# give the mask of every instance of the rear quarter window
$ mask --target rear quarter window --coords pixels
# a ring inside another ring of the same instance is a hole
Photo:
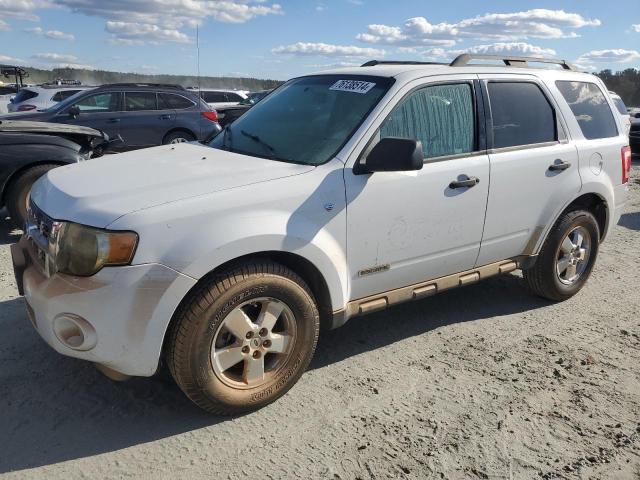
[[[159,109],[167,109],[182,110],[190,108],[196,104],[194,102],[180,95],[173,94],[167,93],[158,93]]]
[[[556,81],[556,85],[571,109],[578,123],[585,138],[590,140],[595,139],[611,138],[617,136],[618,132],[614,116],[609,104],[601,89],[596,84],[587,82],[561,81]]]

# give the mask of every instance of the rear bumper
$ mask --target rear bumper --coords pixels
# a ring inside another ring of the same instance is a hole
[[[47,277],[35,258],[34,248],[29,245],[29,241],[24,237],[11,248],[18,289],[24,294],[30,319],[43,340],[61,354],[101,364],[126,375],[145,376],[153,375],[157,368],[165,332],[172,315],[182,299],[195,283],[193,279],[162,265],[154,264],[105,268],[92,277],[80,277],[58,274]],[[74,328],[80,328],[82,335],[66,334]],[[86,341],[77,342],[79,336]]]

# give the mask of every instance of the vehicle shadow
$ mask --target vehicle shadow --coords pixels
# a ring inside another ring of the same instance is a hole
[[[0,343],[0,420],[0,473],[44,466],[114,451],[166,438],[205,427],[214,428],[230,419],[204,413],[192,404],[173,383],[141,378],[122,383],[115,383],[103,377],[91,364],[59,355],[41,340],[28,321],[21,298],[0,302],[0,329],[5,332]],[[514,275],[507,275],[414,303],[402,305],[369,316],[353,319],[340,329],[322,333],[311,369],[318,369],[365,352],[369,352],[413,336],[427,334],[432,330],[470,321],[523,312],[544,306],[547,302],[529,295],[520,285],[522,280]]]
[[[629,229],[639,231],[640,229],[640,212],[629,212],[631,213],[626,213],[622,215],[618,223],[618,225]]]
[[[0,209],[0,245],[6,245],[16,243],[19,239],[22,232],[18,229],[14,227],[10,220],[7,217],[6,211]]]

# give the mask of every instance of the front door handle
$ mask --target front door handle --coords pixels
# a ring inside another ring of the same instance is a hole
[[[467,188],[471,188],[477,185],[481,180],[476,177],[469,177],[465,175],[462,175],[458,178],[462,178],[464,179],[452,181],[449,185],[449,188],[454,189]]]
[[[563,160],[556,160],[556,163],[553,164],[549,166],[549,170],[552,171],[563,171],[571,167],[571,163],[562,161]]]
[[[112,118],[108,120],[108,123],[118,123],[120,122],[120,118]]]

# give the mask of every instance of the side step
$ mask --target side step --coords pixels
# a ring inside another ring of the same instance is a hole
[[[472,284],[493,276],[511,272],[518,268],[518,261],[513,259],[493,263],[467,271],[427,281],[349,302],[344,313],[345,320],[352,317],[386,309],[390,306],[408,301],[422,299],[440,292],[446,290]]]

